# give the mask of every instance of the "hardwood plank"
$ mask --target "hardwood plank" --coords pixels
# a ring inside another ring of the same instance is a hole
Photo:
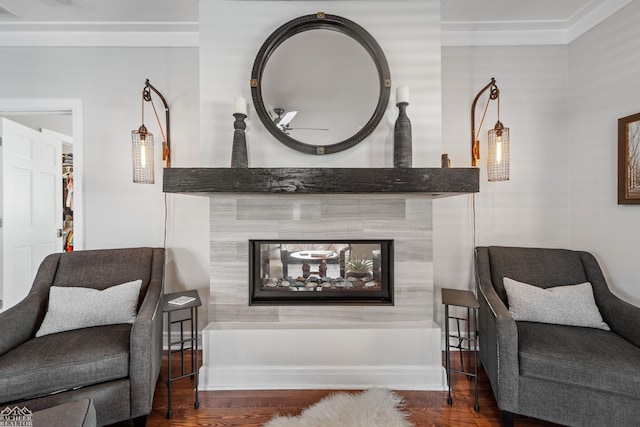
[[[182,427],[191,426],[224,427],[260,427],[276,414],[289,415],[299,415],[302,410],[334,392],[355,392],[351,390],[255,390],[199,391],[200,408],[194,410],[194,380],[187,378],[173,382],[172,403],[173,419],[167,420],[167,368],[165,355],[159,380],[156,388],[152,413],[148,416],[147,427]],[[484,427],[501,425],[501,415],[490,387],[490,383],[484,371],[479,368],[479,413],[474,412],[474,383],[463,375],[452,374],[452,391],[453,405],[447,405],[447,391],[395,391],[404,398],[410,421],[417,427],[438,427],[443,426],[460,427],[473,426]],[[526,417],[516,416],[516,427],[553,427],[558,425]],[[112,427],[130,427],[134,424],[130,421],[113,425]],[[172,369],[179,370],[179,359],[174,357]],[[459,367],[459,357],[452,357],[452,367]],[[190,365],[190,354],[184,359]]]

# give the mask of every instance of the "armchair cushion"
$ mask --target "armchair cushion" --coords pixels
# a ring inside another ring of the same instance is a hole
[[[50,393],[127,377],[129,373],[129,356],[131,324],[119,324],[72,330],[48,335],[32,339],[0,357],[0,402],[31,398]]]
[[[581,284],[543,288],[504,277],[504,284],[509,305],[509,311],[514,320],[546,323],[595,328],[606,330],[610,330],[609,326],[604,322],[595,301],[591,284],[587,282]]]
[[[89,327],[125,323],[132,323],[135,319],[142,280],[136,280],[118,285],[112,286],[103,290],[81,287],[67,287],[51,286],[48,307],[44,320],[35,336],[38,337],[59,332]]]
[[[615,333],[596,329],[528,322],[517,322],[520,366],[520,375],[556,383],[570,384],[588,389],[605,390],[610,393],[637,398],[640,381],[640,349]]]

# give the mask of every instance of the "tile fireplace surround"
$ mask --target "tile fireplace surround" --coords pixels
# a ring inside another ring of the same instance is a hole
[[[286,389],[319,388],[352,389],[381,386],[397,389],[444,390],[445,379],[441,361],[441,331],[433,317],[433,279],[432,204],[434,198],[479,191],[479,174],[476,168],[338,169],[251,168],[246,169],[211,168],[182,169],[174,168],[164,170],[164,191],[210,197],[210,322],[203,331],[203,366],[199,372],[202,389]],[[279,240],[312,239],[394,239],[394,306],[315,305],[311,306],[249,306],[249,280],[248,263],[250,239]]]

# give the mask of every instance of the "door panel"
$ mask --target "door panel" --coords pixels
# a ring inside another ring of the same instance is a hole
[[[0,297],[3,301],[3,310],[13,306],[27,295],[41,261],[50,253],[62,251],[62,240],[57,234],[57,230],[62,227],[62,143],[40,132],[3,118],[0,121],[0,133],[2,137],[2,216],[3,220],[2,237],[2,280]]]
[[[29,287],[25,293],[24,284],[32,282],[33,259],[32,246],[16,246],[11,248],[7,248],[5,254],[5,259],[12,261],[5,264],[5,273],[3,287],[3,311],[14,305],[27,295]]]

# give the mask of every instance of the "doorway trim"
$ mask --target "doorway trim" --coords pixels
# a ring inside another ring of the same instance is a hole
[[[84,160],[83,105],[81,99],[54,98],[12,99],[0,99],[0,115],[20,113],[49,114],[72,114],[72,120],[74,160],[74,250],[81,250],[85,248],[84,190]]]

